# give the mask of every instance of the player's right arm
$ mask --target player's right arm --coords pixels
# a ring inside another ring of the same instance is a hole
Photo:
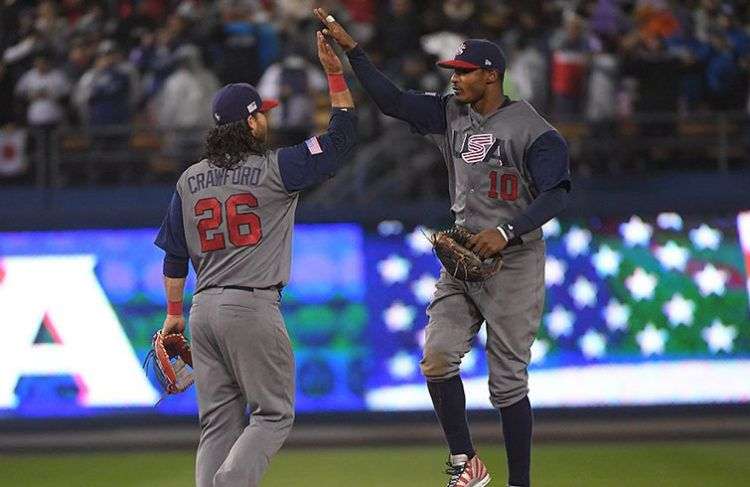
[[[182,205],[180,193],[176,190],[173,195],[170,204],[155,241],[155,244],[166,252],[163,263],[164,285],[167,301],[167,312],[162,330],[166,334],[176,331],[180,332],[184,330],[185,322],[182,310],[184,288],[188,271],[188,264],[189,256],[184,229],[182,214]]]
[[[332,112],[328,130],[325,134],[313,137],[300,144],[280,149],[278,155],[279,170],[285,188],[290,194],[316,185],[332,177],[342,163],[351,155],[357,140],[356,121],[353,98],[344,78],[341,61],[320,32],[317,32],[318,54],[321,64],[328,78]]]
[[[411,125],[415,131],[423,135],[432,134],[443,134],[446,128],[445,99],[438,96],[402,90],[376,68],[366,55],[364,51],[335,19],[322,8],[318,8],[313,11],[318,18],[326,27],[322,32],[337,42],[346,53],[357,78],[365,90],[384,114],[405,121]]]

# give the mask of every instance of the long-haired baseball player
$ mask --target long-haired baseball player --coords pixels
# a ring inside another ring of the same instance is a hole
[[[408,122],[413,129],[437,145],[447,165],[451,203],[456,225],[475,233],[468,246],[483,258],[503,255],[503,268],[484,282],[463,282],[443,271],[428,310],[429,319],[421,368],[450,450],[448,487],[478,487],[488,485],[491,476],[473,448],[465,412],[465,395],[458,369],[482,323],[486,321],[490,400],[501,413],[511,486],[529,487],[532,414],[527,396],[530,349],[539,326],[544,302],[545,247],[540,227],[564,209],[571,189],[567,146],[560,134],[525,101],[511,101],[501,90],[507,60],[498,46],[486,40],[468,40],[461,45],[454,59],[437,63],[442,67],[455,70],[451,78],[454,94],[442,96],[402,91],[373,66],[363,51],[335,19],[320,8],[314,12],[326,28],[322,31],[345,49],[356,76],[383,113]]]
[[[262,100],[252,85],[242,83],[226,85],[214,96],[212,112],[216,125],[207,136],[205,158],[187,169],[180,178],[155,244],[165,251],[164,276],[168,307],[162,333],[181,332],[184,328],[182,299],[189,258],[198,277],[190,315],[193,360],[201,430],[196,463],[196,483],[198,487],[258,486],[271,458],[280,448],[291,431],[294,415],[295,369],[290,342],[280,310],[281,290],[289,278],[294,217],[300,191],[330,178],[351,152],[357,139],[352,97],[344,79],[341,62],[320,32],[316,34],[319,60],[328,77],[332,111],[328,132],[296,145],[270,151],[267,146],[268,130],[266,112],[278,104],[273,100]]]

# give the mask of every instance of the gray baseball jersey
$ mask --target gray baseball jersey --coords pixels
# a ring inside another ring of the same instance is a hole
[[[278,163],[278,151],[269,151],[264,156],[254,155],[247,158],[237,167],[231,170],[216,167],[203,160],[187,169],[177,183],[177,192],[181,198],[184,229],[189,255],[197,274],[196,292],[208,287],[229,285],[262,288],[285,284],[289,281],[294,218],[299,192],[289,193],[283,184]]]
[[[448,169],[451,202],[456,224],[475,232],[510,222],[527,208],[538,194],[525,159],[526,152],[538,137],[554,128],[545,120],[525,101],[512,102],[485,118],[476,112],[467,104],[460,104],[452,96],[445,104],[446,133],[428,135],[428,139],[433,141],[440,148]],[[523,241],[530,241],[542,238],[541,228],[522,236]]]

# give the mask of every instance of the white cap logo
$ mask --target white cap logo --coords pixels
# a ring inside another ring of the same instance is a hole
[[[247,106],[248,113],[252,114],[253,112],[257,110],[257,105],[254,101],[248,105]]]
[[[489,59],[485,59],[485,60],[484,64],[491,67],[492,63]]]
[[[466,44],[464,43],[463,43],[458,47],[457,51],[456,56],[462,55],[466,48]]]

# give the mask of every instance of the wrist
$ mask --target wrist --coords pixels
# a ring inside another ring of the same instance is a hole
[[[503,224],[496,227],[496,228],[501,235],[505,238],[506,242],[510,242],[512,240],[516,237],[513,231],[513,226],[508,224]]]
[[[329,94],[339,93],[348,90],[348,87],[345,79],[343,73],[328,73],[327,76],[329,87]]]
[[[168,301],[167,306],[167,314],[174,316],[183,316],[183,301]]]

